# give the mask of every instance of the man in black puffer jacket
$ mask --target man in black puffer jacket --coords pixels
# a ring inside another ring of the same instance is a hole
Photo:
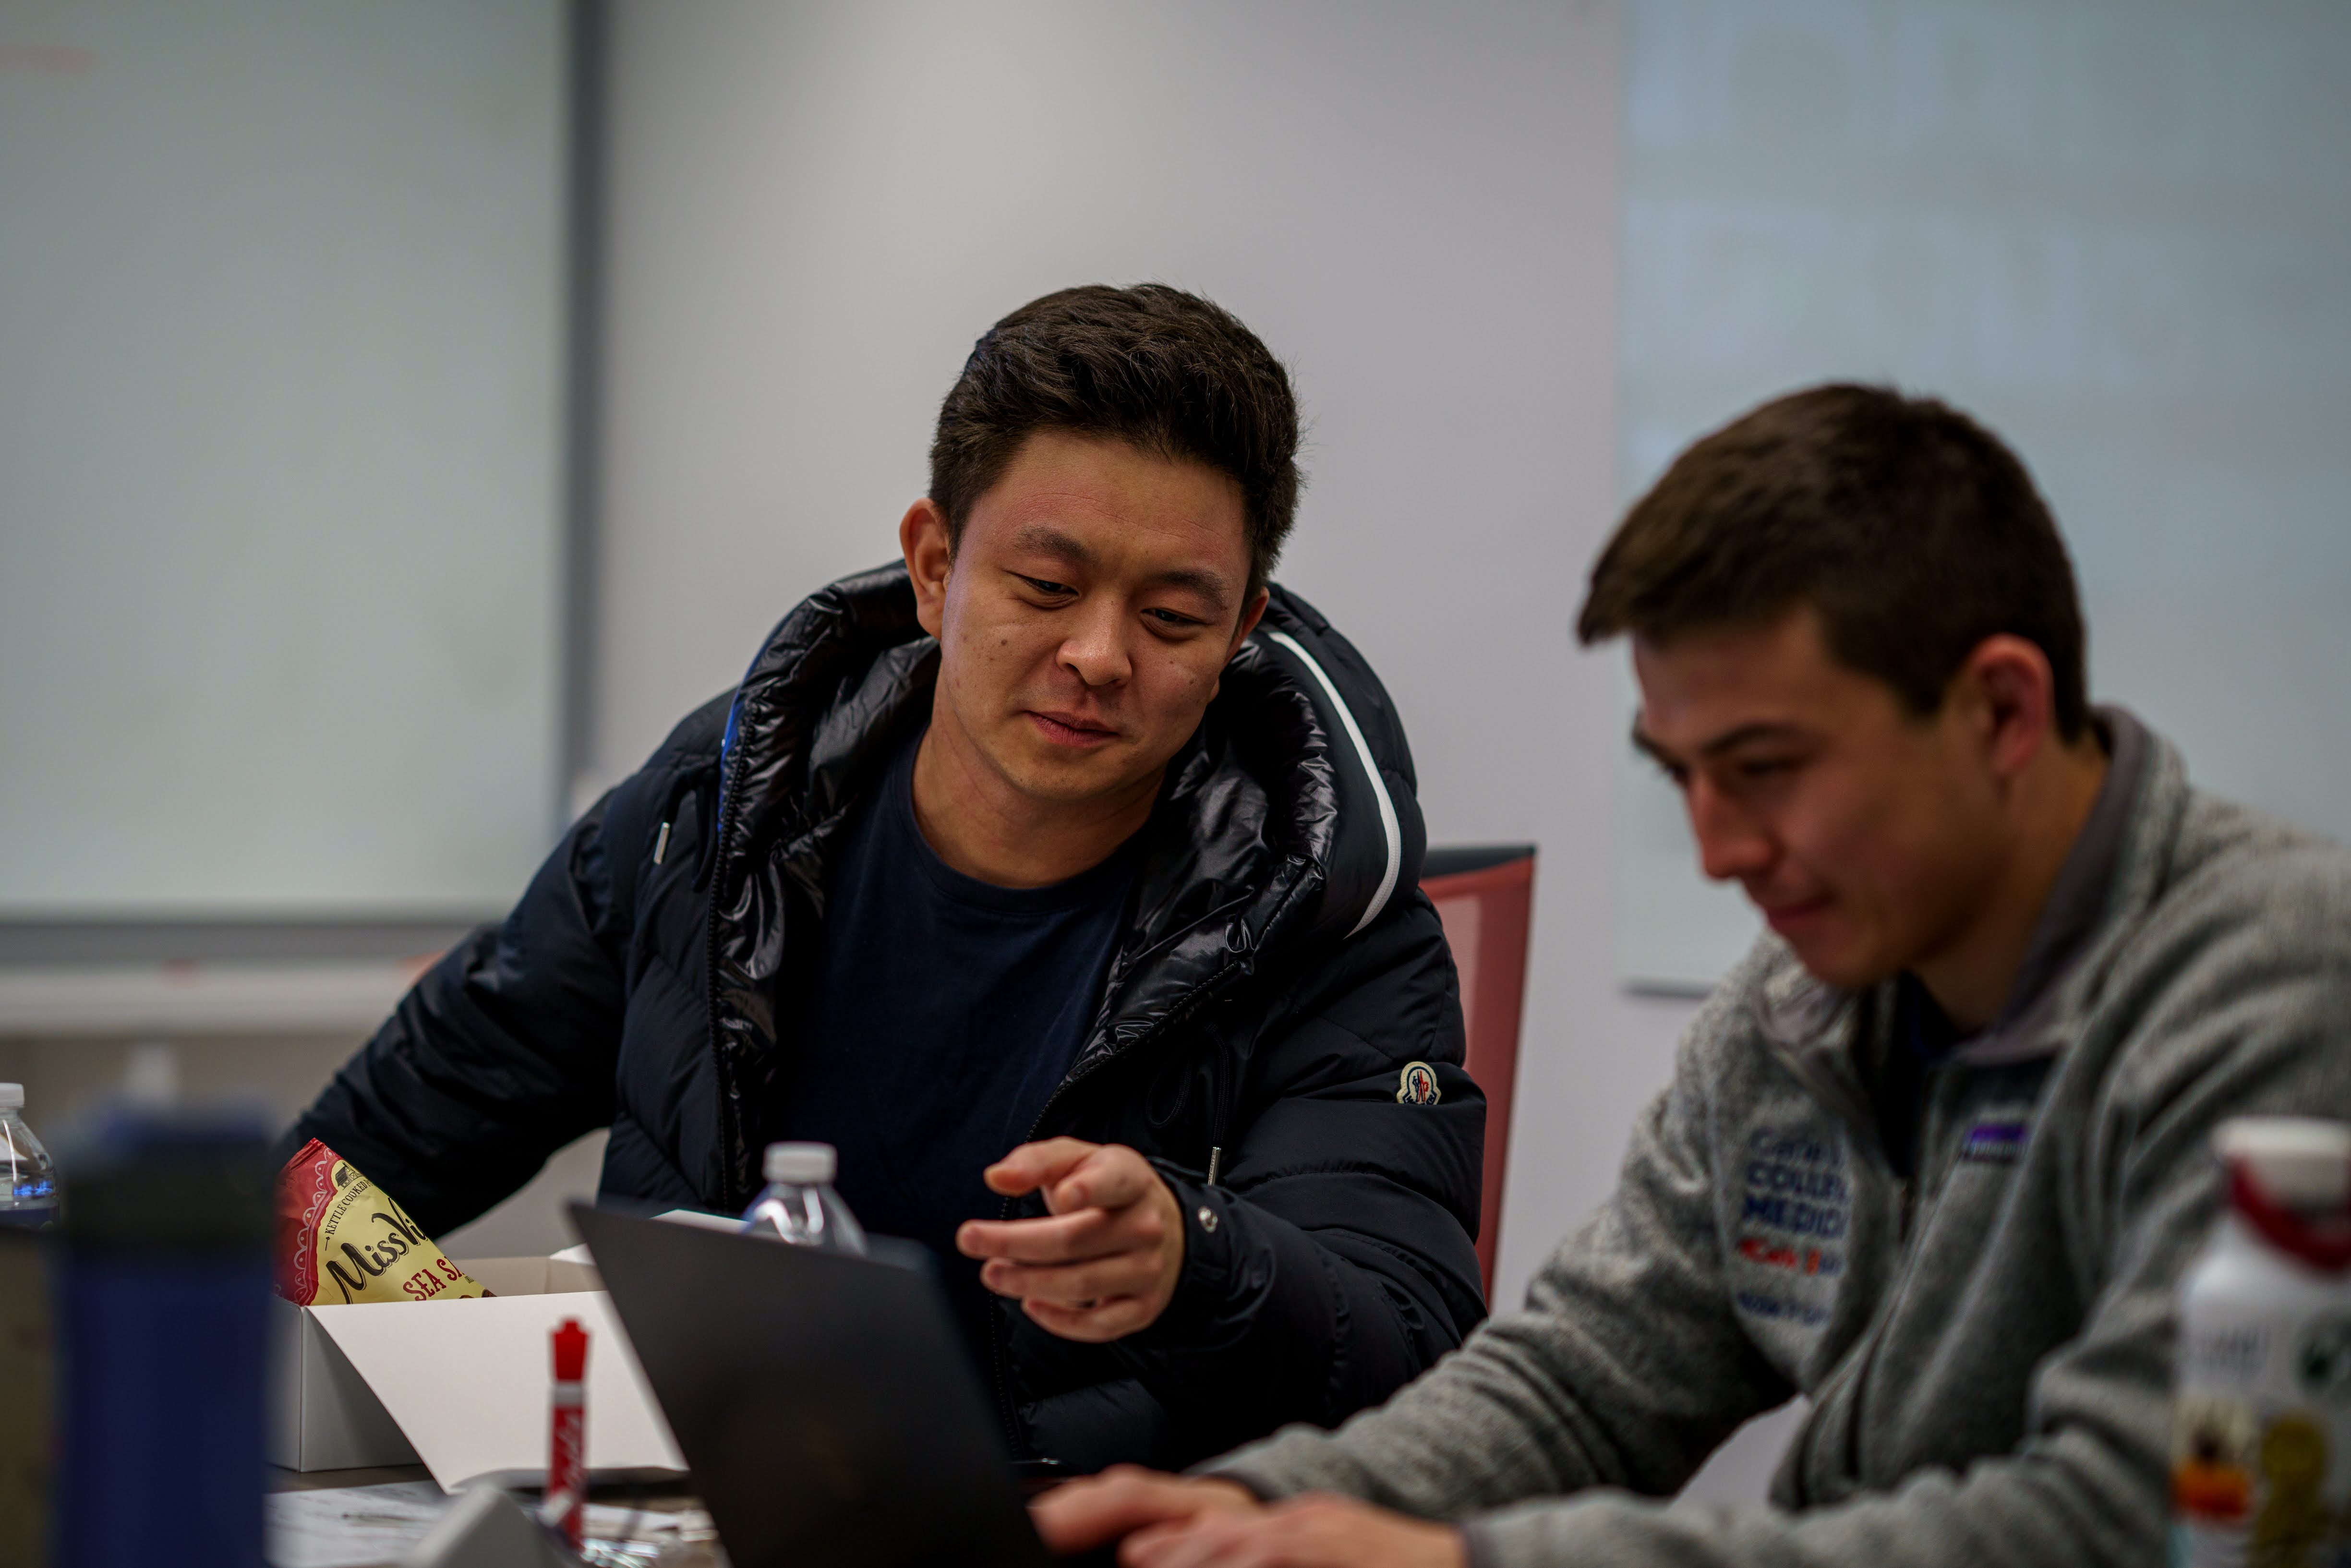
[[[1282,368],[1238,320],[1191,295],[1152,286],[1071,289],[1028,305],[983,337],[941,411],[931,489],[901,523],[904,562],[834,583],[786,615],[735,691],[705,706],[571,829],[507,920],[464,941],[428,973],[288,1134],[325,1140],[438,1234],[485,1211],[580,1134],[609,1126],[602,1197],[732,1212],[750,1199],[771,1137],[836,1144],[842,1195],[868,1225],[933,1247],[1019,1451],[1090,1470],[1120,1459],[1176,1467],[1298,1419],[1328,1425],[1384,1398],[1455,1346],[1483,1313],[1475,1252],[1484,1100],[1465,1072],[1457,981],[1437,915],[1416,885],[1424,840],[1405,734],[1376,677],[1310,605],[1265,581],[1295,505],[1297,413]]]

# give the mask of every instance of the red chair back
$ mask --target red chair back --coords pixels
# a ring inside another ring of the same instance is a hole
[[[1484,1144],[1480,1225],[1477,1245],[1486,1292],[1490,1301],[1497,1257],[1531,928],[1535,850],[1531,844],[1432,850],[1426,853],[1420,884],[1440,915],[1459,977],[1467,1039],[1466,1070],[1485,1093],[1488,1108]]]

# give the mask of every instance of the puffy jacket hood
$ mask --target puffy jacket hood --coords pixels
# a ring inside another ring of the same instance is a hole
[[[1276,585],[1261,623],[1230,663],[1199,729],[1171,762],[1147,834],[1130,917],[1095,1020],[1070,1073],[1072,1081],[1152,1038],[1290,946],[1345,938],[1416,885],[1426,841],[1409,749],[1387,694],[1357,653],[1309,603]],[[773,1071],[779,1029],[771,1006],[795,901],[821,915],[830,856],[856,801],[909,730],[927,722],[940,650],[919,625],[906,570],[896,564],[841,580],[801,603],[771,633],[736,692],[723,744],[708,943],[712,1040],[726,1078],[728,1163],[748,1172],[749,1105]]]

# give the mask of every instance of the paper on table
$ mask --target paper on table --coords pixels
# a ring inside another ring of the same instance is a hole
[[[266,1557],[272,1568],[366,1568],[397,1562],[423,1536],[450,1500],[430,1481],[409,1481],[365,1487],[271,1493],[265,1500]]]
[[[549,1334],[560,1319],[576,1316],[590,1334],[587,1396],[588,1465],[590,1469],[657,1468],[684,1471],[684,1465],[604,1292],[569,1292],[442,1301],[424,1312],[402,1304],[354,1305],[312,1315],[365,1380],[444,1490],[494,1469],[543,1469],[547,1462]],[[462,1332],[452,1332],[452,1314],[465,1314]]]
[[[412,1481],[353,1488],[275,1493],[266,1498],[266,1557],[270,1568],[374,1568],[401,1562],[452,1500],[431,1481]],[[679,1513],[646,1511],[632,1507],[590,1503],[584,1519],[585,1532],[593,1540],[653,1542],[674,1537],[687,1527],[708,1531],[707,1516],[694,1511]]]

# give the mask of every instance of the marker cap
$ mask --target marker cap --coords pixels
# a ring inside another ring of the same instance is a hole
[[[583,1380],[589,1337],[578,1319],[566,1318],[551,1333],[554,1381],[560,1383],[578,1383]]]

